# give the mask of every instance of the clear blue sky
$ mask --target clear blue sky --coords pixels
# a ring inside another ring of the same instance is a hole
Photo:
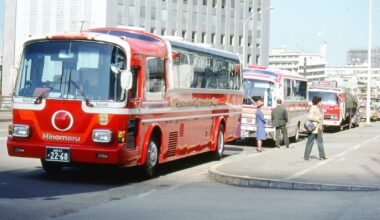
[[[270,48],[277,48],[286,45],[289,49],[300,51],[318,53],[320,44],[327,41],[327,52],[328,66],[341,66],[346,64],[346,51],[352,48],[361,48],[366,49],[368,46],[368,0],[318,0],[314,1],[306,0],[271,0],[271,6],[275,7],[271,11]],[[380,0],[373,0],[373,16],[372,20],[373,24],[373,28],[372,47],[380,47]]]

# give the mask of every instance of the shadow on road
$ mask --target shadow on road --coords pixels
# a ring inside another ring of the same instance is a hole
[[[0,172],[0,198],[35,198],[39,197],[54,198],[58,196],[75,194],[102,191],[108,190],[117,187],[143,182],[146,180],[143,175],[139,167],[121,169],[112,167],[93,166],[73,167],[65,167],[61,173],[56,175],[50,175],[45,173],[40,165],[34,169],[22,169]],[[206,153],[163,164],[159,168],[158,176],[165,175],[210,162],[212,161],[210,154]],[[225,155],[227,157],[234,153]]]

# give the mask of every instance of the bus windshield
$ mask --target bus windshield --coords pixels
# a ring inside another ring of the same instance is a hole
[[[244,104],[255,104],[256,101],[260,99],[264,102],[264,106],[270,107],[273,105],[274,95],[274,87],[275,87],[273,82],[261,80],[251,79],[244,79],[243,81],[244,95],[244,101],[243,99]]]
[[[337,105],[338,103],[338,97],[336,93],[330,92],[324,92],[310,91],[309,94],[309,104],[311,104],[314,96],[320,96],[322,99],[321,103],[323,104],[332,105]]]
[[[121,70],[126,69],[126,55],[121,49],[111,44],[76,40],[54,40],[31,43],[25,47],[19,72],[18,80],[15,92],[15,96],[26,97],[37,97],[67,99],[81,99],[111,101],[121,101],[125,100],[126,96],[121,87],[120,80]]]

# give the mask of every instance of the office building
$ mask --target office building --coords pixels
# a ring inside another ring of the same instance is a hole
[[[73,32],[92,27],[109,26],[115,26],[119,25],[140,27],[149,32],[161,35],[177,36],[196,43],[201,43],[242,55],[246,47],[246,59],[249,64],[268,66],[269,38],[270,0],[5,0],[7,7],[5,27],[6,31],[5,41],[10,43],[6,45],[7,55],[4,59],[4,70],[9,70],[15,62],[24,41],[31,35],[38,35],[59,32]],[[8,95],[11,91],[10,84],[3,83],[3,90]],[[10,71],[4,71],[7,82],[11,81]]]

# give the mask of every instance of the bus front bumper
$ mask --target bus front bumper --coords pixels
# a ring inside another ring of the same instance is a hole
[[[83,163],[102,164],[117,165],[121,165],[121,158],[123,146],[119,143],[117,147],[113,146],[92,146],[78,145],[56,144],[34,143],[26,142],[14,141],[12,137],[8,137],[7,148],[9,156],[22,157],[33,158],[46,159],[47,148],[63,148],[69,151],[69,156],[68,161],[61,162],[66,164],[73,163]]]

